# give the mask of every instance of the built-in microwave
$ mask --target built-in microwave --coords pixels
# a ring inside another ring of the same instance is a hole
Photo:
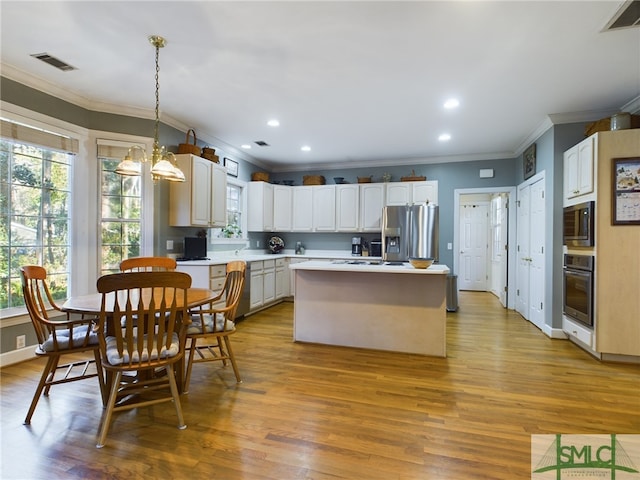
[[[563,209],[563,244],[569,246],[587,247],[594,246],[595,201],[591,201],[568,206]]]

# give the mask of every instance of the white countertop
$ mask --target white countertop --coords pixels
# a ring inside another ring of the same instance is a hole
[[[295,270],[335,271],[350,272],[385,273],[419,274],[446,275],[451,271],[446,265],[434,264],[426,269],[417,269],[407,262],[400,265],[392,265],[378,262],[370,263],[366,260],[367,256],[355,259],[359,263],[355,263],[351,260],[333,262],[329,261],[310,261],[292,264],[288,268]]]
[[[180,266],[206,266],[224,264],[234,260],[243,260],[247,262],[269,260],[280,258],[296,258],[308,260],[324,259],[361,260],[381,261],[381,257],[372,257],[352,256],[349,251],[329,250],[307,250],[304,255],[296,255],[294,251],[285,249],[282,253],[276,254],[265,253],[267,251],[249,250],[239,250],[237,254],[233,252],[226,253],[218,252],[210,256],[210,260],[201,260],[177,261]]]

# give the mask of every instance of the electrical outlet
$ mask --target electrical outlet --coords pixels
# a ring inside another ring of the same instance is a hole
[[[173,240],[167,240],[166,243],[166,249],[169,251],[173,250],[174,246],[174,244]]]
[[[16,337],[16,349],[21,349],[26,347],[26,335],[20,335]]]
[[[447,243],[447,248],[448,250],[452,250],[452,243]]]
[[[260,240],[256,240],[256,247],[259,248],[260,248]]]

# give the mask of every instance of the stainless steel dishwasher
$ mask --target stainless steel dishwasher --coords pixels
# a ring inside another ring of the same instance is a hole
[[[246,262],[244,289],[236,313],[235,318],[241,317],[248,313],[250,309],[250,302],[251,268],[251,262]]]

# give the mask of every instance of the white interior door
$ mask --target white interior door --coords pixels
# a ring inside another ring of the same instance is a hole
[[[503,307],[507,308],[507,288],[508,244],[508,194],[502,193],[491,197],[491,212],[490,217],[491,221],[490,262],[490,271],[489,280],[491,285],[490,290],[500,301]]]
[[[529,252],[530,248],[530,232],[531,228],[530,215],[530,185],[518,186],[517,215],[517,270],[516,309],[524,318],[529,319],[529,280],[530,258]]]
[[[458,280],[459,290],[469,290],[484,291],[488,290],[487,285],[488,217],[488,203],[482,204],[466,204],[460,205],[459,217],[460,221],[460,238],[459,242],[460,248],[459,258],[460,272]]]
[[[530,220],[532,228],[530,228],[530,245],[529,254],[530,262],[529,280],[530,284],[529,293],[529,320],[541,330],[544,324],[544,300],[545,278],[544,274],[545,256],[544,249],[545,227],[545,217],[544,180],[540,180],[530,186]]]

